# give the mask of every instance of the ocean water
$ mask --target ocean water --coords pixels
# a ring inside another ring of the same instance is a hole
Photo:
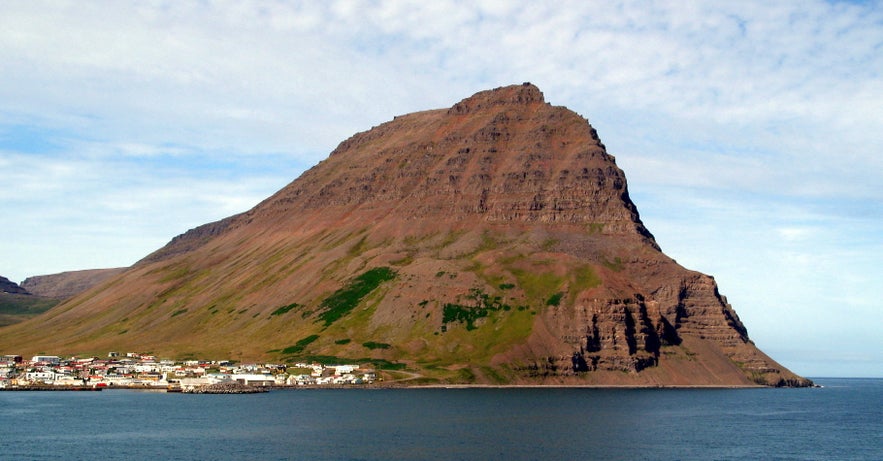
[[[97,392],[0,392],[0,459],[8,460],[363,460],[461,459],[466,460],[642,460],[737,460],[751,459],[818,460],[883,460],[883,379],[816,379],[825,388],[807,389],[601,389],[569,388],[287,390],[247,395],[198,395],[120,390]]]

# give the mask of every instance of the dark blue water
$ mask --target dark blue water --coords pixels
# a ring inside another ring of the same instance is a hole
[[[100,392],[0,392],[0,460],[97,460],[120,459],[216,460],[353,459],[377,460],[444,459],[560,459],[651,460],[704,459],[883,460],[883,379],[818,379],[823,389],[489,389],[297,390],[248,395],[192,395],[116,390]]]

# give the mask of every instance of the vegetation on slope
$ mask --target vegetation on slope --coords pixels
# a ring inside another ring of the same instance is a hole
[[[30,318],[42,313],[57,305],[60,301],[53,299],[38,297],[30,295],[24,295],[5,293],[0,293],[0,326],[4,326],[14,324]]]
[[[351,311],[358,305],[361,300],[384,282],[395,278],[396,272],[388,267],[378,267],[367,271],[354,279],[346,286],[338,290],[322,301],[320,308],[323,309],[318,318],[323,321],[326,327]]]

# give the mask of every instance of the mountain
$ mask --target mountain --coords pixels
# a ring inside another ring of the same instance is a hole
[[[96,285],[105,279],[121,273],[125,268],[104,269],[77,271],[48,275],[29,277],[19,286],[4,277],[0,277],[0,326],[4,326],[18,323],[36,316],[52,308],[61,301],[74,296]]]
[[[0,293],[25,294],[29,294],[28,291],[23,288],[17,284],[2,276],[0,276]]]
[[[139,350],[165,356],[262,360],[369,360],[387,369],[404,367],[420,377],[415,383],[602,384],[665,385],[810,385],[755,348],[746,329],[710,276],[685,269],[663,253],[630,199],[625,177],[587,120],[565,108],[547,104],[539,88],[527,83],[477,93],[449,108],[406,114],[345,140],[324,160],[249,211],[187,231],[125,271],[32,320],[0,329],[0,351],[97,354],[110,350]]]
[[[0,276],[0,327],[17,323],[26,320],[46,311],[57,304],[58,301],[33,295],[17,284],[9,280],[5,277]]]
[[[106,279],[122,273],[126,268],[113,268],[111,269],[99,269],[71,271],[54,274],[28,277],[21,283],[21,287],[35,295],[53,299],[62,300],[75,296],[93,287]]]

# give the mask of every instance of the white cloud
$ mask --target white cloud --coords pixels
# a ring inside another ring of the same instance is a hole
[[[790,227],[778,228],[778,233],[782,239],[789,242],[794,241],[799,241],[804,240],[809,237],[814,233],[814,230],[809,228]]]

